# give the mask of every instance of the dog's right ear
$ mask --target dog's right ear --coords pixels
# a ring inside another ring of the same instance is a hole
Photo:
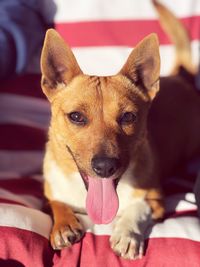
[[[41,56],[41,64],[42,80],[41,85],[44,93],[51,102],[55,94],[63,88],[76,76],[83,73],[82,72],[70,48],[56,31],[52,29],[47,31],[45,38]]]

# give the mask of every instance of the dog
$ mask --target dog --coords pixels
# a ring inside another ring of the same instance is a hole
[[[83,237],[85,231],[74,213],[87,213],[93,222],[99,224],[107,224],[114,220],[113,231],[110,240],[111,247],[116,254],[126,259],[132,259],[141,258],[144,253],[144,232],[152,221],[163,217],[165,211],[162,185],[163,181],[176,165],[189,159],[200,151],[200,98],[195,90],[193,81],[196,68],[192,67],[188,36],[184,28],[171,12],[156,1],[153,2],[159,14],[161,22],[166,31],[173,40],[176,48],[176,62],[173,74],[167,77],[160,78],[160,67],[159,44],[157,35],[153,33],[146,37],[134,48],[121,70],[116,75],[103,77],[86,75],[81,70],[70,48],[53,28],[47,31],[41,57],[41,68],[42,74],[41,87],[50,102],[52,115],[49,130],[49,134],[44,161],[44,191],[52,210],[54,222],[50,238],[51,244],[54,249],[69,247]]]

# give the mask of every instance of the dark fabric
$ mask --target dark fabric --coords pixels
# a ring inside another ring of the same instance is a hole
[[[36,51],[41,51],[43,41],[45,32],[48,26],[46,22],[42,12],[43,8],[42,1],[38,0],[0,0],[0,78],[4,78],[8,77],[13,74],[19,74],[23,73],[28,63],[32,60],[34,55]]]

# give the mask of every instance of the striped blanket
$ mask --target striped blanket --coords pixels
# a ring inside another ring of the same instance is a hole
[[[43,196],[43,181],[41,169],[50,114],[50,108],[40,89],[40,74],[28,74],[6,82],[0,86],[0,238],[0,266],[49,267],[53,266],[60,267],[66,266],[71,267],[79,266],[84,267],[158,267],[165,266],[186,267],[200,267],[200,225],[194,196],[190,182],[185,183],[178,187],[179,182],[169,186],[169,195],[166,200],[167,214],[165,220],[151,226],[146,233],[146,249],[144,259],[133,261],[123,260],[116,256],[109,247],[109,237],[111,233],[111,225],[93,225],[86,215],[77,214],[85,227],[86,233],[82,241],[76,244],[72,248],[59,251],[53,251],[49,243],[49,235],[52,224],[52,220],[45,206],[45,200]],[[161,46],[162,74],[168,74],[173,65],[173,47],[169,40],[160,27],[157,17],[150,0],[108,0],[72,0],[56,0],[57,10],[55,16],[55,26],[72,48],[83,71],[90,74],[108,75],[115,73],[121,68],[131,49],[138,41],[151,32],[155,32],[159,35]],[[199,62],[198,50],[200,33],[200,0],[163,0],[162,2],[172,9],[183,22],[190,32],[194,64]],[[199,162],[192,162],[187,169],[188,175],[195,177],[200,166]]]

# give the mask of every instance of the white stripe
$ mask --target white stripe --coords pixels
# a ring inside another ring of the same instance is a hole
[[[7,123],[20,124],[24,125],[38,128],[43,129],[47,129],[48,123],[49,123],[50,113],[50,108],[48,102],[45,100],[32,97],[28,97],[19,95],[2,93],[1,95],[0,93],[0,123]]]
[[[15,175],[14,176],[21,174],[22,175],[28,175],[38,173],[41,169],[44,153],[40,151],[14,151],[0,150],[0,177],[4,177],[6,174],[7,178],[9,176]]]
[[[133,48],[121,47],[109,47],[96,47],[78,48],[74,48],[73,50],[76,57],[80,66],[85,73],[94,75],[112,75],[117,73],[121,68],[125,62],[132,49]],[[175,54],[173,45],[160,45],[161,65],[161,75],[168,75],[172,70],[174,66]],[[199,42],[194,40],[191,44],[192,49],[193,63],[196,65],[198,65],[200,57],[199,52]]]
[[[43,236],[48,239],[49,239],[50,229],[51,231],[52,222],[49,216],[46,214],[38,210],[25,207],[17,205],[4,204],[0,204],[0,226],[16,227],[17,228],[34,232]]]
[[[138,19],[142,19],[147,20],[152,19],[156,19],[157,15],[153,6],[151,0],[123,0],[125,1],[117,0],[95,0],[83,0],[85,1],[77,0],[54,0],[57,5],[57,12],[55,18],[55,22],[66,22],[100,20],[115,20]],[[200,14],[200,0],[160,0],[163,4],[171,9],[175,13],[177,17],[187,17]]]
[[[41,200],[33,196],[24,194],[23,195],[15,194],[7,190],[0,188],[0,198],[7,200],[20,203],[28,207],[34,208],[37,209],[41,209],[43,204]],[[28,185],[28,180],[27,183]]]
[[[185,217],[179,217],[166,219],[161,223],[156,223],[152,228],[150,227],[145,234],[145,238],[162,238],[173,237],[184,238],[200,242],[199,220],[199,218],[195,217],[187,216],[183,216]],[[112,233],[112,224],[104,225],[93,225],[90,221],[86,215],[80,215],[78,216],[81,222],[87,230],[88,233],[92,233],[98,236],[99,235],[111,235]]]
[[[120,46],[106,46],[102,47],[81,47],[72,49],[75,55],[82,70],[87,74],[104,76],[105,75],[112,75],[117,73],[121,68],[125,62],[132,49],[124,46],[118,47]],[[173,45],[160,45],[161,67],[161,76],[169,75],[174,66],[175,56],[175,51]],[[200,42],[196,40],[191,42],[192,53],[193,65],[198,66],[200,58],[199,47]],[[38,69],[34,69],[35,74],[40,72]]]
[[[195,217],[191,217],[187,216],[188,217],[182,217],[167,219],[163,222],[162,223],[158,223],[150,230],[151,232],[149,236],[151,238],[158,238],[162,237],[167,238],[174,238],[172,237],[180,238],[184,238],[200,242],[199,220],[199,218]]]
[[[49,235],[52,223],[50,218],[51,217],[38,210],[24,207],[23,206],[6,204],[0,204],[0,226],[6,226],[15,227],[35,232],[47,238],[49,237]],[[198,218],[187,216],[183,217],[166,219],[164,222],[155,224],[152,229],[149,229],[149,232],[146,233],[146,238],[162,238],[173,237],[184,238],[196,241],[200,241],[199,220]],[[91,232],[97,235],[110,235],[112,232],[112,225],[93,225],[90,221],[86,215],[78,215],[81,221],[87,230],[87,232]]]

